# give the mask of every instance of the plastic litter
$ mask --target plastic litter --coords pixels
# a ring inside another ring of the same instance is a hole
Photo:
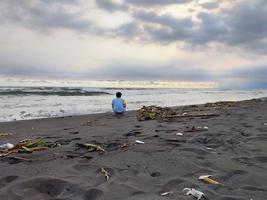
[[[176,133],[176,136],[183,136],[183,133]]]
[[[160,194],[160,196],[166,196],[174,193],[171,191],[168,192],[165,192]]]
[[[10,143],[6,143],[1,145],[0,144],[0,149],[9,150],[14,148],[14,145]]]
[[[145,144],[145,142],[139,140],[135,140],[135,143],[138,144]]]
[[[190,195],[194,196],[197,200],[206,199],[207,199],[204,194],[204,193],[193,188],[184,188],[183,191],[186,192],[186,195]]]
[[[202,175],[201,177],[200,175],[198,179],[203,181],[209,184],[217,185],[221,185],[222,184],[210,178],[212,176],[210,175]]]
[[[0,137],[12,136],[14,134],[12,133],[0,133]]]

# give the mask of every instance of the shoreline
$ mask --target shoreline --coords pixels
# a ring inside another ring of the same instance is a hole
[[[92,114],[92,116],[99,115],[113,114],[112,110],[107,112],[95,113],[86,114],[70,115],[63,116],[49,117],[42,118],[26,119],[21,120],[5,121],[0,122],[0,124],[4,123],[21,122],[33,121],[48,120],[69,118],[82,117],[90,117]],[[208,103],[212,103],[221,102],[222,101],[216,101],[217,102],[209,102],[202,104],[193,104],[177,106],[173,106],[169,107],[167,106],[166,108],[176,109],[185,107],[196,106],[202,106]],[[238,101],[229,101],[230,102],[238,102],[236,103],[242,102],[255,100],[259,100],[263,99],[263,100],[267,101],[267,97],[262,97],[258,98],[255,98]],[[128,110],[130,111],[125,111],[125,115],[127,113],[135,112],[136,114],[137,110]],[[222,102],[229,102],[227,101],[223,101]],[[157,106],[156,104],[155,106]]]
[[[204,193],[208,199],[217,200],[262,200],[266,199],[267,193],[266,181],[267,159],[267,98],[261,98],[251,100],[237,101],[233,104],[206,104],[171,107],[180,113],[213,113],[217,115],[212,117],[206,116],[138,121],[136,117],[136,111],[127,111],[123,116],[117,117],[111,112],[107,113],[83,115],[70,117],[51,118],[5,122],[0,122],[0,132],[13,133],[12,135],[0,136],[0,144],[8,143],[15,144],[26,139],[33,141],[41,141],[46,144],[46,148],[29,153],[15,152],[0,159],[0,192],[1,198],[9,200],[107,200],[151,200],[174,199],[193,200],[193,197],[185,195],[184,188],[194,188]],[[212,175],[212,179],[222,184],[209,184],[197,179],[203,175]],[[85,148],[84,144],[93,144],[103,148],[105,152],[91,151]],[[145,143],[136,143],[137,140]]]

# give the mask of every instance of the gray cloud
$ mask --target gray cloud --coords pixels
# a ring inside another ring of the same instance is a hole
[[[111,0],[95,0],[95,2],[99,8],[103,9],[110,12],[121,11],[127,11],[129,7],[127,6],[129,5],[116,3]]]
[[[191,2],[194,0],[127,0],[124,2],[135,5],[148,7],[153,6],[161,6],[175,4],[182,4]]]
[[[64,8],[64,5],[75,5],[80,1],[73,1],[73,2],[66,0],[65,1],[61,0],[38,1],[14,0],[4,0],[0,2],[0,11],[1,13],[0,17],[0,21],[7,23],[12,23],[21,25],[35,30],[42,31],[48,31],[54,29],[58,29],[62,28],[80,31],[89,31],[91,25],[90,21],[82,18],[82,14],[78,12],[70,12]]]
[[[219,2],[215,1],[216,2],[208,2],[200,4],[201,7],[207,9],[215,9],[219,7]]]
[[[263,53],[267,51],[267,1],[263,0],[254,0],[249,3],[245,1],[241,1],[238,3],[234,4],[232,8],[221,10],[217,13],[201,12],[197,14],[198,22],[190,18],[176,18],[168,14],[160,15],[153,11],[148,12],[143,10],[133,11],[132,16],[143,29],[139,34],[139,38],[144,38],[148,41],[162,43],[170,43],[183,41],[190,45],[205,45],[214,42],[239,47],[242,49],[247,49],[252,50],[256,53]]]
[[[119,65],[113,64],[115,65],[103,67],[95,69],[91,69],[88,73],[85,73],[87,77],[91,78],[106,79],[114,79],[121,80],[119,79],[132,80],[163,80],[168,81],[166,80],[179,81],[203,81],[210,80],[211,77],[208,71],[198,68],[177,67],[173,66],[154,66],[142,65],[144,66],[136,65],[128,65],[122,64],[124,65],[118,64]]]
[[[227,9],[222,9],[215,13],[207,12],[209,11],[197,13],[197,22],[193,17],[177,18],[169,14],[159,15],[152,7],[149,12],[145,9],[139,9],[137,5],[165,5],[191,2],[188,0],[127,0],[122,3],[116,3],[115,1],[103,0],[99,0],[95,1],[99,8],[103,9],[110,12],[120,11],[127,11],[130,4],[132,9],[128,10],[128,14],[132,16],[132,21],[123,25],[118,28],[113,28],[107,29],[98,27],[91,21],[83,17],[83,6],[80,0],[39,0],[35,1],[29,0],[4,0],[0,2],[0,20],[3,24],[8,23],[18,24],[22,26],[42,32],[46,32],[57,29],[66,29],[78,31],[85,33],[91,33],[106,36],[114,36],[126,38],[129,40],[137,40],[147,42],[153,42],[165,44],[179,42],[184,42],[188,45],[194,46],[197,45],[206,45],[212,42],[238,47],[247,50],[253,50],[254,53],[265,53],[267,49],[267,0],[255,0],[248,2],[244,0],[234,1],[233,6]],[[198,5],[203,7],[210,8],[216,7],[219,1],[208,3]],[[68,9],[72,6],[77,9]]]

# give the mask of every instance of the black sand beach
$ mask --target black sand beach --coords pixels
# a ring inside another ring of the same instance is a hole
[[[9,136],[0,136],[0,144],[9,143],[15,144],[24,139],[41,140],[48,144],[48,149],[31,153],[14,153],[0,159],[0,200],[126,200],[139,200],[176,199],[185,200],[196,199],[191,196],[185,196],[184,187],[194,188],[205,193],[208,200],[267,200],[267,98],[237,102],[230,106],[223,104],[217,107],[200,105],[180,107],[176,108],[180,113],[190,112],[211,113],[217,114],[219,116],[201,117],[188,117],[142,121],[137,120],[135,111],[127,112],[122,116],[118,117],[111,113],[82,116],[0,123],[0,133],[14,133]],[[89,152],[78,144],[98,144],[107,151],[103,153]],[[211,185],[197,179],[201,175],[212,175],[212,179],[218,181],[222,185]],[[134,144],[136,140],[142,141],[146,144]],[[165,196],[159,195],[165,192],[171,192]],[[25,160],[18,159],[13,157],[25,158]]]

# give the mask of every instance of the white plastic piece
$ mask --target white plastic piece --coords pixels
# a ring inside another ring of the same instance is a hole
[[[165,192],[160,194],[160,196],[166,196],[170,194],[173,194],[173,192],[171,191],[167,192]]]
[[[176,136],[183,136],[183,133],[176,133]]]
[[[138,144],[145,144],[145,142],[139,140],[135,140],[135,143]]]
[[[186,195],[191,195],[195,197],[196,198],[198,199],[196,200],[200,200],[202,197],[206,199],[204,193],[193,188],[184,188],[183,191],[186,192]]]
[[[0,149],[9,149],[7,150],[14,148],[14,145],[10,143],[7,143],[0,145]]]

